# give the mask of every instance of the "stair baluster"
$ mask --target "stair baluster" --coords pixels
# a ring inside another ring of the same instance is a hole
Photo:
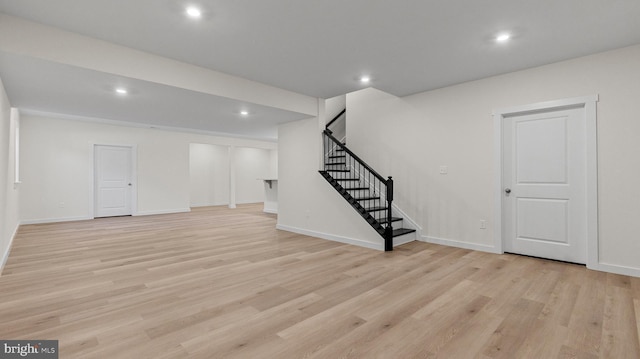
[[[394,230],[392,223],[402,221],[402,218],[392,217],[392,207],[394,184],[392,177],[386,179],[374,170],[332,135],[332,130],[325,129],[323,133],[324,153],[324,169],[319,172],[342,196],[383,238],[385,251],[393,251],[393,238],[416,231],[412,229],[400,228]]]

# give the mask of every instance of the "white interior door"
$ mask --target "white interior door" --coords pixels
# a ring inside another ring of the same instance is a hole
[[[95,180],[96,192],[95,217],[123,216],[132,214],[132,154],[132,148],[124,146],[117,146],[95,145]]]
[[[509,252],[579,263],[586,263],[587,253],[587,148],[585,111],[584,106],[580,107],[539,111],[505,116],[503,122],[503,175],[502,182],[504,186],[503,199],[503,216],[504,250]]]

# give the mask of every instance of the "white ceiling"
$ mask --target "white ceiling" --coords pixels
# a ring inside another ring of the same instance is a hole
[[[327,98],[360,89],[357,77],[366,73],[374,78],[370,86],[401,96],[640,43],[640,0],[397,0],[331,0],[313,1],[269,0],[0,0],[0,11],[33,21],[314,97]],[[114,99],[92,93],[79,94],[71,86],[87,83],[109,75],[38,61],[26,61],[13,54],[2,53],[0,48],[0,73],[12,103],[41,110],[128,121],[149,122],[156,121],[169,126],[192,128],[273,139],[276,123],[307,117],[296,112],[260,107],[253,121],[264,115],[264,126],[272,126],[272,131],[237,125],[237,118],[229,118],[229,110],[248,105],[221,98],[150,83],[139,84],[140,94],[115,108]],[[199,4],[206,15],[196,22],[183,15],[185,4]],[[167,111],[174,96],[190,106],[177,121],[175,112]],[[492,39],[501,31],[512,32],[513,38],[508,44],[497,44]],[[50,77],[54,85],[41,77]]]
[[[300,119],[309,116],[294,112],[258,105],[184,89],[130,78],[120,77],[113,75],[0,51],[0,76],[9,94],[13,106],[23,107],[25,113],[48,113],[56,115],[71,115],[75,118],[84,118],[90,120],[110,120],[116,122],[130,122],[136,125],[146,125],[150,127],[189,129],[221,135],[229,135],[268,140],[277,139],[277,124]],[[125,97],[114,94],[114,88],[107,84],[117,84],[130,91]],[[250,115],[245,117],[239,113],[244,110],[250,110]]]

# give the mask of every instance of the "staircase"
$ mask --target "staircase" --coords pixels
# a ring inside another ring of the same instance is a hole
[[[327,128],[323,131],[324,154],[324,169],[319,171],[322,176],[383,238],[385,251],[393,251],[393,238],[415,232],[415,229],[402,228],[403,218],[392,216],[393,186],[393,177],[384,178],[369,166],[337,139],[333,135],[332,131]]]

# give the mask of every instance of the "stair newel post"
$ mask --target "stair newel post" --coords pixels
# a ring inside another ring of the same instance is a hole
[[[391,176],[386,179],[368,165],[354,153],[331,134],[331,130],[324,130],[324,168],[319,172],[370,225],[383,237],[385,251],[393,251],[393,237],[415,232],[415,230],[404,228],[400,225],[394,231],[393,222],[401,223],[402,218],[392,217],[392,206],[394,195],[394,182]]]
[[[387,225],[385,229],[384,237],[385,243],[385,251],[393,251],[393,239],[392,216],[392,212],[393,190],[394,184],[393,180],[391,176],[389,176],[386,182],[386,193],[387,209],[386,213],[387,219]]]

